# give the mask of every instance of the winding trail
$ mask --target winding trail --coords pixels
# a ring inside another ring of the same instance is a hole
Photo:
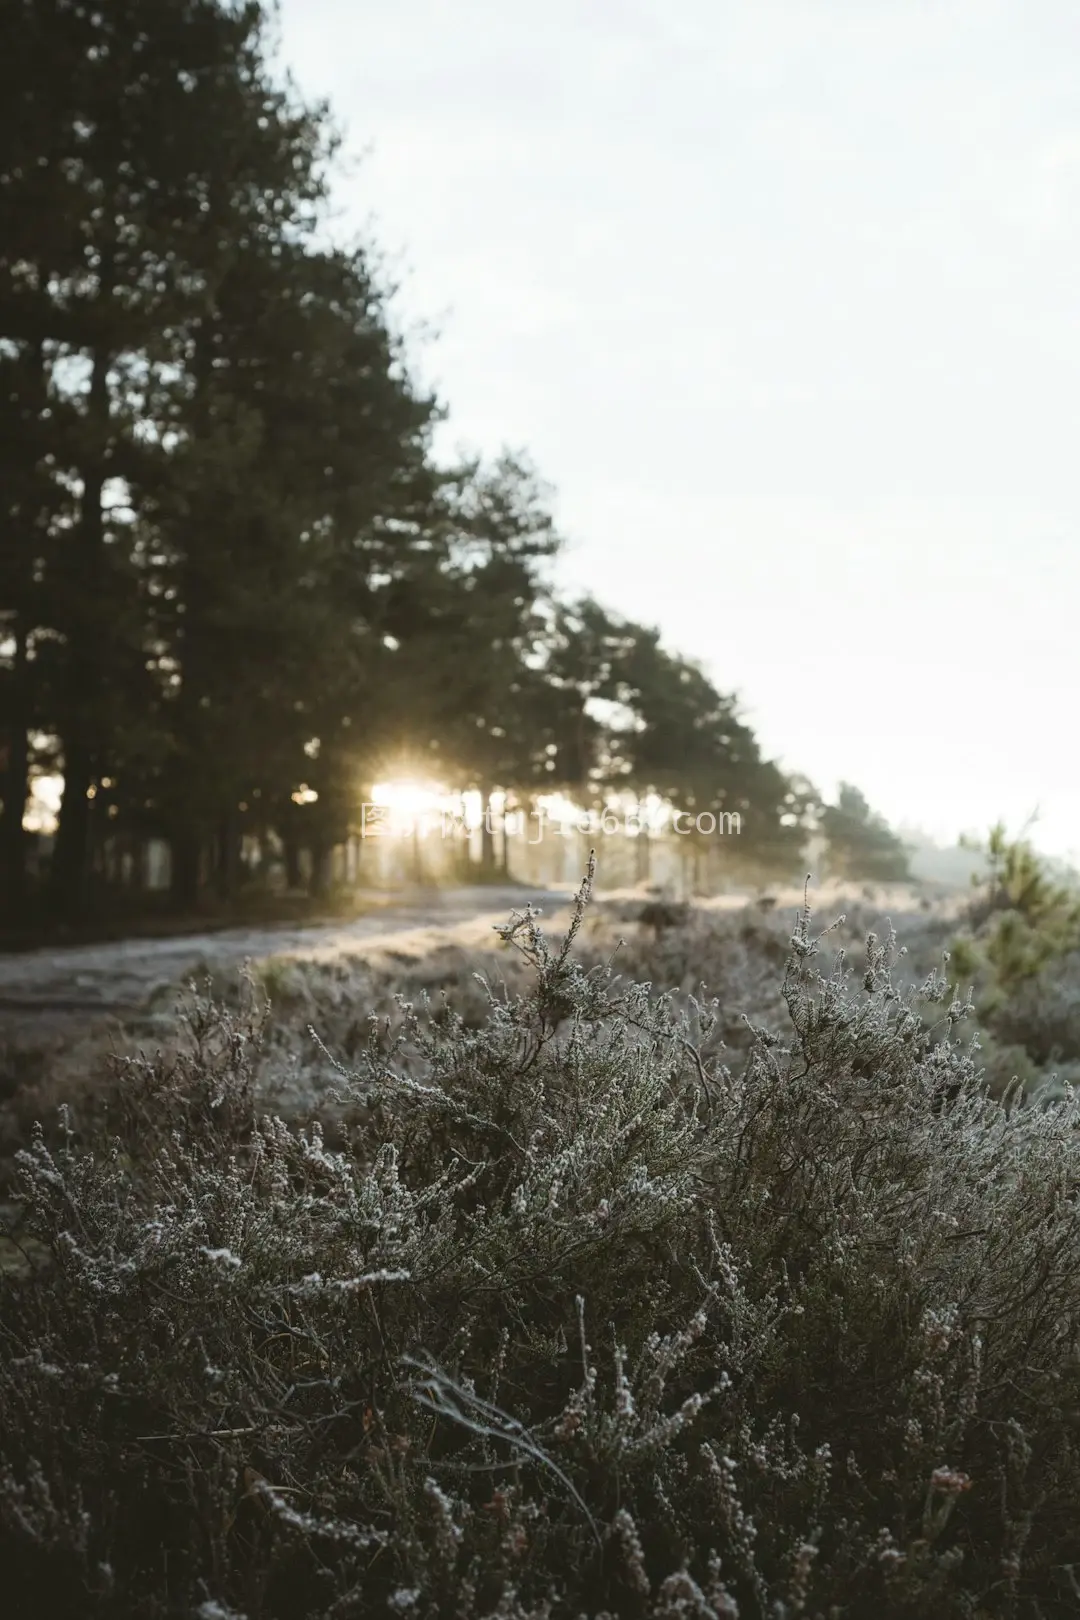
[[[476,945],[489,929],[529,903],[541,910],[547,927],[564,920],[573,892],[570,886],[541,890],[509,885],[413,890],[394,896],[367,894],[358,901],[364,908],[355,918],[317,923],[254,924],[214,931],[34,950],[0,955],[0,1043],[71,1036],[100,1020],[140,1013],[155,994],[197,976],[278,955],[325,960],[410,945],[413,954],[421,934],[430,949],[455,939]],[[924,922],[925,893],[898,884],[880,892],[883,912]],[[814,894],[819,916],[860,894],[857,885],[832,884],[820,886]],[[753,902],[749,891],[694,902],[705,909],[739,908]],[[801,889],[777,889],[765,904],[795,912],[802,901]],[[598,901],[643,898],[637,891],[599,891]],[[966,898],[966,891],[955,891],[948,906],[956,911]]]
[[[221,969],[278,954],[320,957],[358,953],[356,948],[382,946],[419,930],[452,930],[464,924],[497,924],[529,903],[549,914],[567,905],[567,891],[541,891],[512,887],[477,887],[419,891],[400,901],[376,906],[351,919],[323,923],[244,926],[210,932],[62,947],[48,947],[0,956],[0,1037],[70,1029],[96,1017],[137,1012],[157,990],[183,981],[194,970]]]

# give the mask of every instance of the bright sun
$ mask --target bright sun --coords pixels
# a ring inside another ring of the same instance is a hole
[[[372,802],[379,807],[384,807],[404,816],[415,816],[425,812],[448,807],[458,796],[449,794],[445,788],[434,782],[403,778],[383,781],[375,784],[372,789]]]

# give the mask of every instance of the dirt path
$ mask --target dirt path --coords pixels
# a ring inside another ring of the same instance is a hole
[[[371,907],[352,920],[312,924],[248,925],[220,931],[62,947],[0,955],[0,1045],[61,1035],[68,1038],[103,1018],[129,1015],[142,1009],[156,992],[194,977],[271,956],[299,956],[314,960],[377,951],[406,941],[415,952],[418,935],[425,935],[432,948],[465,930],[472,945],[490,937],[486,930],[529,902],[541,909],[548,925],[569,906],[570,888],[542,891],[512,887],[473,886],[454,890],[427,890]],[[855,886],[832,885],[817,889],[818,916],[855,895]],[[889,894],[889,910],[896,916],[919,911],[919,897],[898,885]],[[749,894],[729,894],[703,903],[706,908],[729,909],[751,903]],[[794,914],[802,898],[801,890],[776,890],[775,905]],[[631,891],[600,893],[599,900],[631,898]]]
[[[566,905],[567,894],[487,886],[424,892],[402,903],[381,906],[349,921],[309,925],[261,925],[198,934],[36,950],[0,956],[0,1037],[76,1027],[103,1015],[121,1014],[139,1009],[161,987],[176,984],[194,972],[224,968],[273,955],[331,956],[385,943],[421,929],[446,930],[469,924],[498,923],[528,902],[550,913]]]

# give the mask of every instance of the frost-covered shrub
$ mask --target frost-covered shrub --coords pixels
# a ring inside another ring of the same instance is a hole
[[[757,1027],[736,1062],[715,1050],[714,1005],[665,997],[578,959],[585,896],[566,941],[552,948],[528,913],[503,930],[532,977],[523,995],[493,989],[480,1028],[445,1007],[400,1006],[395,1022],[373,1021],[340,1071],[339,1138],[259,1114],[254,1084],[265,1027],[253,1011],[197,1010],[186,1053],[127,1062],[109,1113],[109,1146],[38,1133],[20,1158],[25,1221],[49,1259],[18,1279],[0,1278],[0,1552],[10,1613],[58,1616],[539,1617],[1032,1616],[1076,1613],[1076,1511],[1080,1495],[1080,1109],[1071,1094],[1045,1109],[992,1100],[958,1031],[967,1011],[937,975],[905,995],[893,983],[894,941],[872,939],[854,984],[842,956],[827,973],[805,909],[788,941],[783,1031]]]
[[[752,1043],[750,1024],[776,1026],[786,1019],[783,984],[785,963],[790,953],[790,919],[772,909],[753,904],[727,911],[654,903],[603,907],[582,941],[581,957],[593,965],[607,960],[617,944],[615,965],[626,978],[651,984],[657,991],[692,995],[705,993],[715,1001],[715,1026],[709,1046],[722,1041],[729,1050],[746,1051]],[[942,915],[924,916],[910,913],[905,916],[905,947],[907,971],[922,978],[941,964],[942,952],[954,929]],[[888,925],[881,909],[848,900],[845,912],[829,930],[833,949],[860,949],[869,932]]]

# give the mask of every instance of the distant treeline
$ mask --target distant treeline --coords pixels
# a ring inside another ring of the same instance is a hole
[[[0,873],[8,915],[28,898],[24,811],[34,777],[62,773],[64,790],[48,883],[59,916],[87,908],[105,838],[167,838],[177,903],[191,905],[209,875],[225,896],[236,881],[242,835],[273,830],[289,850],[312,850],[316,880],[373,781],[399,763],[522,806],[556,789],[589,806],[615,788],[659,795],[686,809],[741,812],[740,859],[787,872],[824,813],[818,794],[763,758],[752,733],[697,665],[661,647],[657,632],[553,592],[549,565],[559,546],[547,491],[521,454],[447,468],[431,451],[442,405],[414,381],[369,252],[329,244],[323,228],[336,143],[327,108],[303,103],[271,63],[266,6],[205,0],[5,0],[0,83]],[[854,846],[886,876],[903,854],[860,800]]]

